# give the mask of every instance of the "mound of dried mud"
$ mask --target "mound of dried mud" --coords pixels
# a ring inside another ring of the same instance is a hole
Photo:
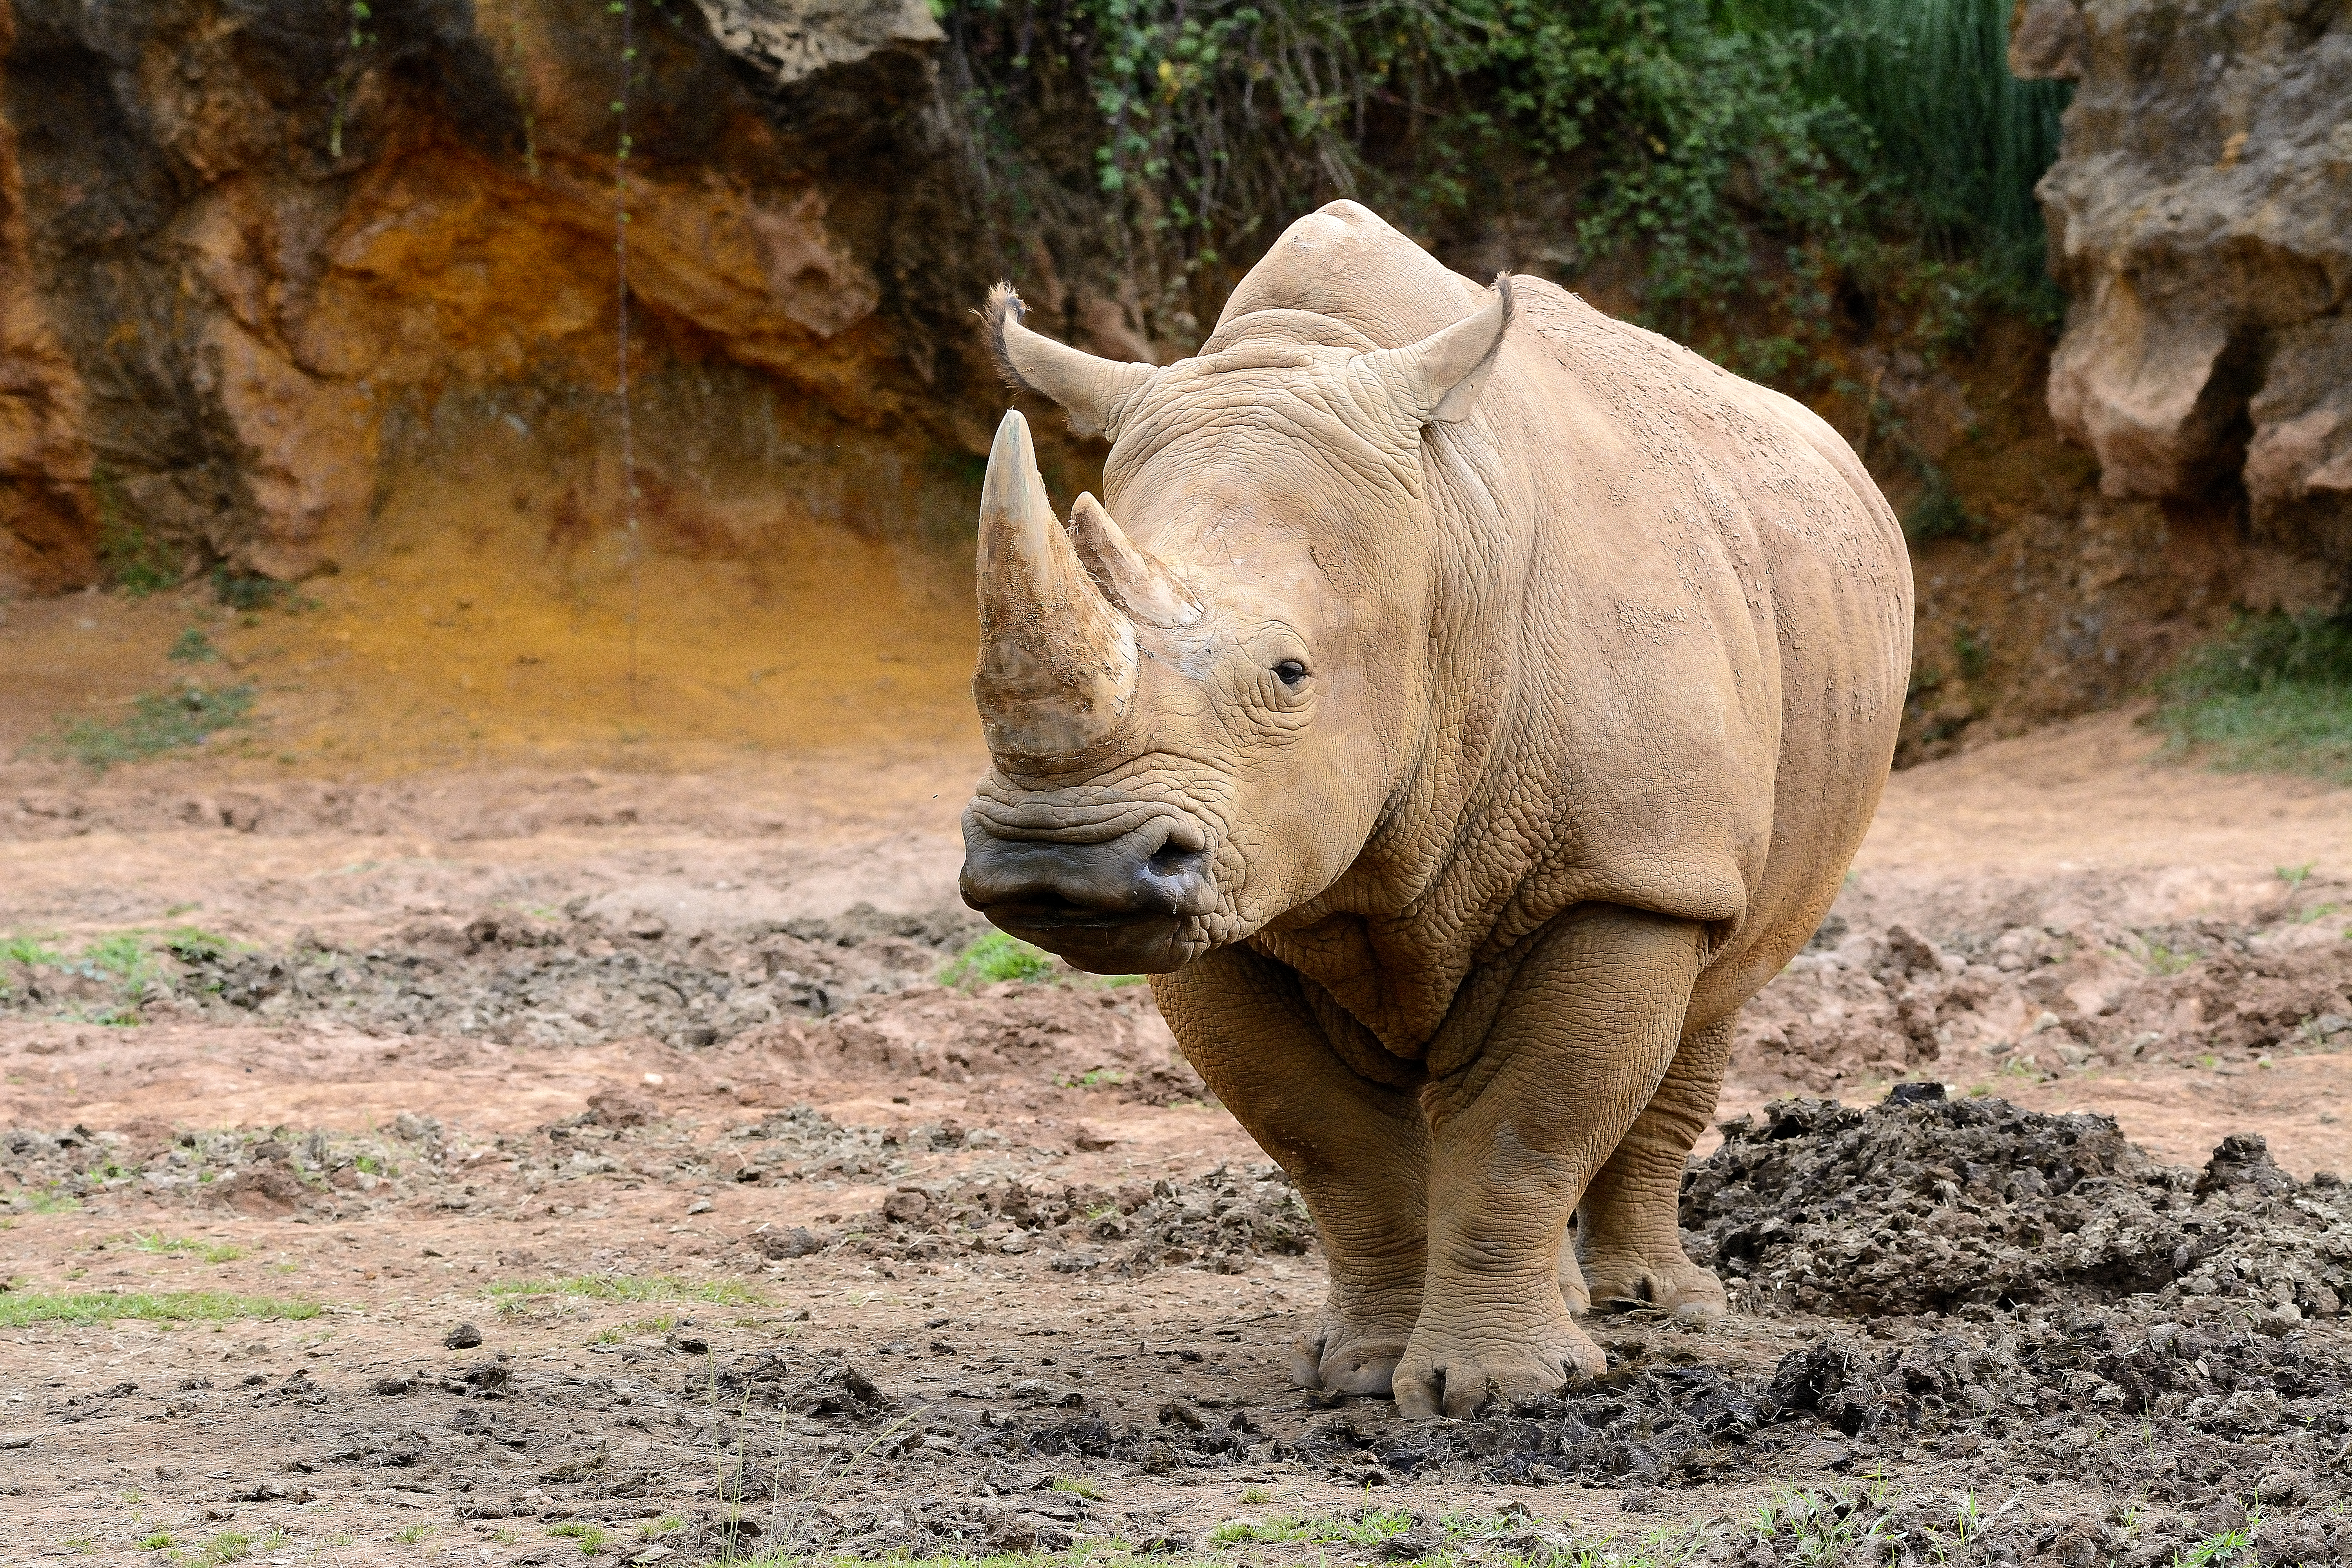
[[[2158,1164],[2127,1142],[2106,1115],[2029,1113],[1997,1099],[1947,1100],[1937,1086],[1904,1086],[1885,1105],[1862,1111],[1819,1100],[1776,1100],[1759,1118],[1726,1124],[1724,1144],[1685,1176],[1680,1217],[1693,1253],[1721,1273],[1744,1307],[1846,1317],[1893,1316],[2150,1296],[2164,1303],[2231,1300],[2269,1325],[2336,1316],[2352,1289],[2352,1190],[2329,1173],[2303,1184],[2274,1165],[2258,1136],[2229,1138],[2201,1173]]]
[[[2087,1066],[2216,1057],[2242,1062],[2267,1053],[2352,1048],[2352,900],[2314,879],[2256,924],[2213,920],[2134,928],[2099,921],[2011,924],[1929,934],[1904,921],[1858,931],[1833,914],[1804,952],[1740,1013],[1733,1072],[1761,1082],[1784,1082],[1816,1093],[1870,1079],[1893,1079],[1932,1062],[1942,1078],[2054,1073]]]

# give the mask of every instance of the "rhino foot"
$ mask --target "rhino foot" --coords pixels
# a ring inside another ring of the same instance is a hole
[[[1504,1343],[1484,1339],[1472,1343],[1426,1327],[1417,1330],[1393,1375],[1393,1393],[1400,1414],[1414,1418],[1468,1417],[1491,1402],[1507,1404],[1520,1397],[1556,1394],[1577,1378],[1596,1375],[1606,1369],[1606,1354],[1563,1316],[1534,1342]]]
[[[1393,1371],[1406,1345],[1409,1330],[1388,1325],[1351,1323],[1337,1316],[1328,1316],[1295,1343],[1291,1356],[1291,1378],[1296,1386],[1364,1396],[1385,1397],[1391,1393]]]
[[[1582,1275],[1591,1303],[1612,1310],[1643,1305],[1689,1321],[1711,1321],[1728,1314],[1727,1294],[1716,1275],[1681,1257],[1656,1261],[1635,1255],[1603,1255],[1583,1259]]]

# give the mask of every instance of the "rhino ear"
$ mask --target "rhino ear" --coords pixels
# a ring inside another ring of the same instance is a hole
[[[1511,277],[1498,273],[1491,299],[1476,311],[1455,324],[1404,347],[1365,353],[1352,366],[1354,375],[1374,384],[1383,396],[1419,424],[1457,422],[1468,416],[1497,357],[1515,309]]]
[[[1038,393],[1063,407],[1076,434],[1116,438],[1118,417],[1138,392],[1159,374],[1158,366],[1098,358],[1034,332],[1022,324],[1026,309],[1009,283],[1000,282],[991,289],[983,316],[990,351],[1000,375],[1008,384]]]

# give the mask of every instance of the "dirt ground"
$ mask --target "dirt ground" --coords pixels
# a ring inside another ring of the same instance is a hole
[[[1432,1426],[1287,1386],[1286,1349],[1320,1295],[1320,1262],[1296,1196],[1179,1059],[1144,988],[1080,979],[942,984],[941,970],[981,929],[954,903],[955,814],[978,763],[969,734],[940,719],[907,746],[698,753],[697,773],[547,765],[509,749],[471,766],[367,776],[229,752],[89,772],[37,757],[0,767],[0,1562],[537,1563],[1129,1550],[1254,1562],[1417,1560],[2137,1562],[2351,1560],[2352,1199],[2352,794],[2168,765],[2126,713],[2082,721],[1903,773],[1824,932],[1748,1011],[1721,1116],[1685,1185],[1685,1243],[1729,1279],[1741,1312],[1703,1331],[1633,1309],[1593,1319],[1612,1370],[1557,1399]]]

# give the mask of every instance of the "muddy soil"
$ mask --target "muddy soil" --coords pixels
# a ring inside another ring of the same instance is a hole
[[[975,927],[951,900],[958,765],[824,763],[704,777],[509,772],[414,782],[257,780],[174,762],[90,778],[23,763],[0,780],[0,1556],[322,1563],[697,1561],[761,1554],[1044,1552],[1091,1542],[1244,1561],[1550,1557],[2098,1563],[2351,1559],[2352,1202],[2347,885],[2352,798],[2158,767],[2116,725],[2091,726],[1904,773],[1823,935],[1748,1011],[1721,1117],[1685,1184],[1685,1247],[1727,1279],[1740,1312],[1703,1331],[1628,1306],[1591,1319],[1612,1369],[1556,1398],[1433,1426],[1287,1387],[1286,1349],[1321,1295],[1320,1259],[1295,1194],[1188,1070],[1141,986],[941,979]]]

